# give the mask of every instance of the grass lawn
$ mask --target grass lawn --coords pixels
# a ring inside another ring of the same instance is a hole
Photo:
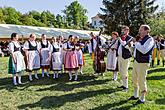
[[[120,84],[119,82],[115,82],[111,80],[112,76],[112,72],[105,72],[105,76],[93,76],[92,61],[89,56],[90,55],[85,55],[85,59],[86,63],[84,69],[84,74],[79,76],[79,81],[68,81],[68,74],[60,74],[60,79],[52,79],[53,75],[51,71],[51,78],[44,77],[46,78],[41,78],[41,71],[39,75],[40,80],[34,80],[31,82],[28,81],[28,76],[25,72],[22,78],[23,84],[16,87],[12,85],[12,80],[11,75],[7,74],[7,67],[8,57],[0,58],[0,110],[31,109],[35,110],[40,109],[44,109],[73,110],[106,110],[110,109],[115,110],[130,110],[128,109],[135,110],[165,110],[165,68],[158,67],[156,68],[151,68],[147,77],[148,93],[146,99],[146,103],[142,105],[132,106],[137,101],[126,101],[133,93],[133,88],[131,83],[132,69],[130,66],[129,73],[129,92],[123,92],[116,89]],[[120,76],[118,80],[120,81]]]

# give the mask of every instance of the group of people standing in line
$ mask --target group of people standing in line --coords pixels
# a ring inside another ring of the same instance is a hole
[[[26,53],[24,58],[21,52],[21,47],[18,41],[18,33],[12,33],[11,38],[12,41],[9,44],[9,48],[11,55],[9,59],[9,73],[13,74],[13,85],[21,84],[21,75],[23,70],[28,70],[29,74],[29,80],[31,81],[33,80],[32,75],[33,70],[35,79],[39,79],[37,74],[39,69],[42,68],[42,77],[46,76],[49,77],[49,70],[55,71],[53,78],[58,78],[58,74],[62,69],[64,63],[64,71],[68,71],[69,75],[69,80],[73,80],[73,70],[75,74],[74,80],[78,80],[78,72],[79,68],[82,75],[82,68],[84,64],[84,57],[81,49],[84,45],[79,42],[79,37],[70,35],[68,38],[67,42],[63,42],[63,37],[58,37],[60,38],[52,37],[52,44],[46,39],[46,35],[42,34],[41,38],[42,38],[41,42],[36,42],[36,34],[31,34],[28,40],[24,43],[23,47],[23,51]],[[106,69],[109,71],[113,71],[113,81],[117,81],[118,72],[120,73],[122,81],[122,86],[118,87],[126,91],[128,90],[128,70],[132,56],[134,57],[134,61],[132,73],[132,79],[134,90],[134,95],[129,98],[129,100],[139,100],[135,103],[145,103],[145,96],[147,92],[147,86],[146,82],[147,70],[149,67],[151,60],[153,63],[154,59],[153,56],[157,56],[154,53],[157,44],[164,46],[164,41],[160,40],[156,42],[153,37],[149,36],[150,28],[148,25],[141,25],[139,29],[139,34],[136,38],[129,35],[130,30],[128,26],[123,26],[121,30],[121,36],[119,36],[118,32],[112,32],[111,41],[107,43],[108,49]],[[88,48],[89,52],[92,57],[98,42],[95,35],[91,33],[92,38],[89,43]],[[139,89],[141,93],[141,95],[139,99]],[[18,84],[16,79],[16,77],[18,75]],[[163,61],[164,63],[164,58]]]
[[[36,36],[34,33],[29,36],[29,38],[24,44],[22,48],[24,55],[21,52],[21,46],[18,41],[19,38],[17,33],[12,33],[11,36],[11,41],[9,44],[9,50],[11,54],[9,58],[9,65],[8,72],[12,74],[13,74],[13,83],[14,85],[21,84],[21,75],[24,70],[27,70],[29,73],[29,80],[31,81],[33,80],[32,75],[33,70],[35,79],[39,79],[38,75],[38,71],[41,67],[42,71],[42,77],[46,76],[45,75],[50,78],[49,71],[50,70],[54,71],[54,75],[53,78],[55,78],[55,79],[59,77],[59,72],[62,72],[63,65],[64,63],[64,70],[69,72],[69,80],[73,80],[72,75],[73,70],[75,72],[75,76],[74,80],[78,80],[78,69],[80,69],[80,73],[82,74],[82,67],[84,64],[84,57],[81,49],[84,45],[79,42],[79,37],[70,35],[67,41],[68,42],[63,42],[63,37],[61,36],[58,37],[60,38],[52,37],[52,43],[50,43],[47,39],[46,35],[44,34],[41,35],[41,42],[36,42]],[[18,77],[18,82],[17,79],[17,75]]]

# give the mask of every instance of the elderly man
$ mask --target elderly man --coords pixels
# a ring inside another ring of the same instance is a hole
[[[149,35],[150,29],[151,28],[147,25],[141,25],[139,29],[140,38],[138,42],[137,40],[135,43],[135,47],[134,56],[135,60],[133,66],[132,78],[134,89],[134,95],[129,98],[129,100],[139,100],[136,103],[136,104],[140,104],[145,102],[145,96],[147,92],[147,86],[146,82],[147,70],[149,68],[149,64],[152,59],[151,60],[152,52],[152,51],[154,47],[154,39]],[[138,96],[139,88],[141,93],[140,100],[138,97]]]

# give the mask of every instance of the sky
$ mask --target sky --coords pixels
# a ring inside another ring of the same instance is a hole
[[[62,14],[62,12],[60,11],[64,10],[66,5],[68,6],[70,3],[74,1],[75,0],[0,0],[0,7],[5,7],[3,6],[10,7],[8,6],[15,8],[16,10],[21,12],[22,13],[27,13],[28,11],[35,10],[41,12],[45,10],[48,10],[56,15],[58,14]],[[95,16],[98,12],[102,13],[102,10],[101,12],[100,7],[101,7],[105,8],[104,7],[102,3],[102,0],[78,0],[79,2],[84,8],[88,10],[87,17],[88,15],[88,20],[91,21],[91,17]],[[157,0],[156,3],[157,4],[159,4],[162,8],[163,4],[165,7],[165,0]]]

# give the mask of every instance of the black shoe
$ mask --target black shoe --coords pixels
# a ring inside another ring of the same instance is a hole
[[[160,60],[157,60],[157,65],[160,65]]]
[[[133,96],[132,96],[127,100],[138,100],[139,98],[138,97],[136,98]]]
[[[116,88],[127,89],[129,89],[123,86],[119,86]]]
[[[140,100],[138,100],[134,105],[144,104],[145,103]]]
[[[125,92],[129,91],[127,90],[129,89],[123,86],[119,86],[121,87],[116,87],[122,90],[121,91]]]

